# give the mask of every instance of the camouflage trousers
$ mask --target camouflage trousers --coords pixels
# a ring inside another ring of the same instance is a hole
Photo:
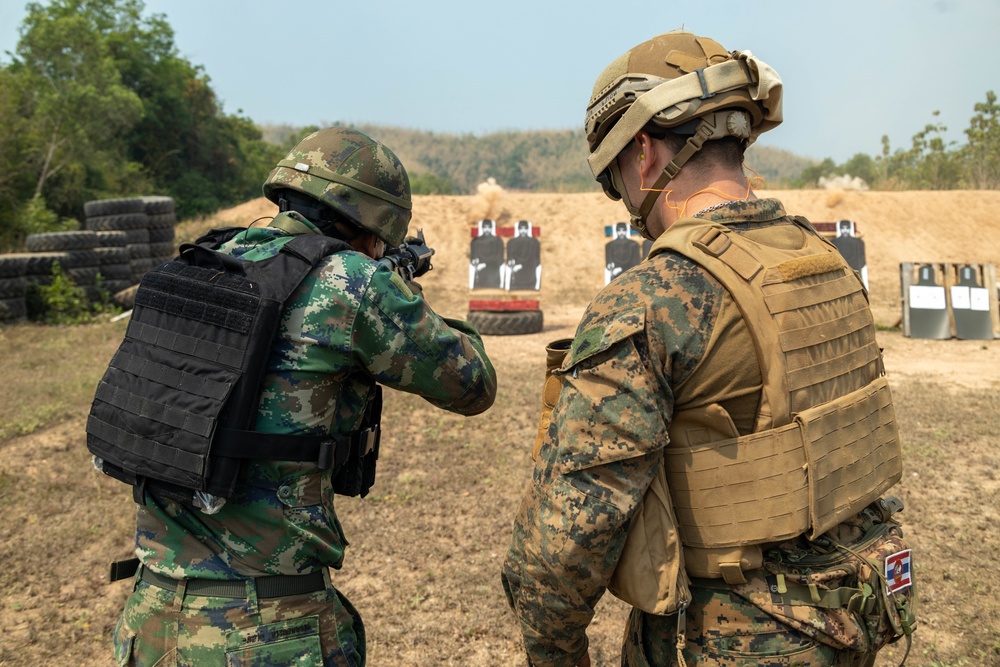
[[[780,623],[753,605],[721,587],[703,588],[691,586],[693,599],[685,614],[685,645],[682,658],[687,666],[738,667],[870,667],[874,662],[874,656],[839,650],[800,633]],[[681,665],[676,650],[677,615],[659,616],[633,609],[626,627],[622,651],[622,667],[676,667]]]
[[[271,599],[209,597],[189,595],[155,586],[141,580],[137,573],[130,596],[114,632],[114,664],[142,667],[263,667],[273,665],[293,665],[297,667],[362,667],[365,663],[365,634],[361,618],[348,600],[328,583],[326,589],[306,594]]]

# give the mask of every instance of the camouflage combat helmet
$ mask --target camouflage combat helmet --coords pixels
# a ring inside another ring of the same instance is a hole
[[[774,70],[747,51],[727,51],[713,40],[684,32],[671,32],[660,35],[633,48],[612,62],[598,77],[586,112],[585,129],[591,154],[588,160],[594,175],[610,198],[617,200],[623,197],[630,214],[632,226],[649,239],[644,223],[659,193],[706,141],[733,136],[749,144],[761,133],[777,126],[782,121],[781,80]],[[616,157],[650,123],[690,138],[666,168],[639,207],[630,201],[623,187]]]
[[[263,194],[272,202],[279,203],[281,189],[288,188],[304,194],[328,206],[358,226],[373,233],[390,246],[398,246],[405,238],[412,208],[408,175],[397,156],[386,146],[357,130],[345,128],[327,128],[313,133],[302,139],[270,173],[263,186]]]

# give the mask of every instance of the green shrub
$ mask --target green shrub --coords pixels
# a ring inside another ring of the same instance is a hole
[[[94,315],[121,312],[119,308],[112,302],[110,293],[103,286],[103,279],[99,274],[97,285],[97,299],[93,302],[89,301],[85,291],[74,284],[64,271],[59,263],[53,263],[51,283],[47,284],[34,283],[30,287],[26,298],[29,318],[49,325],[68,325],[89,323]]]

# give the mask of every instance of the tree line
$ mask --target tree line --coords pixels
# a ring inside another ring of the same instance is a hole
[[[474,193],[478,184],[493,176],[506,189],[547,192],[573,192],[598,191],[599,187],[587,164],[588,149],[584,130],[507,131],[484,134],[451,134],[366,124],[350,125],[367,133],[391,147],[407,168],[414,193],[454,195]],[[771,187],[791,187],[802,172],[812,161],[778,148],[754,145],[748,151],[747,164],[763,176]],[[297,128],[286,125],[266,125],[262,127],[264,138],[279,144],[292,145],[297,137],[313,128]]]
[[[974,104],[973,115],[964,133],[967,140],[964,144],[943,139],[948,127],[940,122],[929,123],[912,137],[910,147],[893,149],[887,136],[883,134],[881,154],[874,156],[858,153],[840,165],[829,158],[807,166],[796,181],[798,187],[813,187],[824,177],[848,176],[862,179],[871,189],[883,190],[1000,189],[1000,109],[995,91],[987,91],[985,101]],[[936,119],[940,112],[934,111],[933,115]]]
[[[263,176],[281,155],[280,148],[264,140],[254,121],[239,114],[224,114],[207,73],[178,55],[173,32],[163,15],[144,16],[142,0],[54,0],[47,4],[28,3],[16,48],[0,68],[0,251],[17,249],[28,233],[76,228],[83,219],[83,202],[94,199],[149,194],[173,196],[179,217],[188,217],[258,196]]]

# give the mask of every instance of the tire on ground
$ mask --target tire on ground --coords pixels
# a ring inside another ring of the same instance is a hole
[[[516,311],[470,311],[467,318],[477,329],[482,335],[519,335],[536,333],[542,331],[543,325],[543,313],[539,310]]]
[[[10,254],[0,255],[0,278],[25,276],[28,263],[29,253],[18,253],[16,254]]]
[[[168,196],[144,196],[140,198],[144,201],[145,212],[151,215],[173,213],[175,208],[174,200]]]
[[[26,302],[24,297],[19,298],[0,299],[0,322],[8,322],[24,318],[27,313]]]
[[[85,216],[89,218],[101,216],[109,216],[134,213],[144,213],[146,209],[146,202],[140,197],[132,198],[115,198],[89,201],[84,204],[84,210]]]
[[[146,229],[148,228],[149,218],[144,212],[130,213],[91,217],[87,217],[85,225],[88,230],[99,231],[108,231]]]
[[[34,252],[57,251],[83,249],[91,249],[97,246],[99,242],[94,231],[67,231],[65,232],[56,232],[31,234],[26,237],[26,244],[29,251]]]
[[[8,278],[0,278],[0,299],[14,299],[18,298],[23,299],[26,293],[28,281],[25,277],[10,277]]]

